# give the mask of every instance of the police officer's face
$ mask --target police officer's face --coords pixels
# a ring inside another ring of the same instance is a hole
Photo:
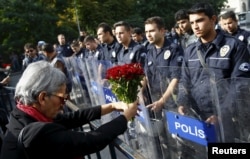
[[[237,21],[235,21],[231,18],[225,19],[221,18],[221,22],[222,28],[230,34],[233,34],[237,29]]]
[[[177,23],[182,33],[185,33],[191,30],[191,26],[189,20],[187,19],[182,19],[178,21],[177,22]]]
[[[213,37],[212,31],[213,33],[215,29],[216,16],[214,16],[211,18],[210,18],[203,13],[196,13],[194,14],[190,14],[189,17],[190,23],[193,31],[195,35],[199,38],[206,39],[211,37],[211,34]]]
[[[74,53],[78,53],[80,50],[80,46],[73,46],[75,47],[71,47],[71,48]]]
[[[94,41],[92,42],[86,42],[85,45],[88,50],[92,51],[96,50],[97,46],[97,45]]]
[[[146,24],[145,27],[145,33],[148,41],[152,44],[157,44],[164,36],[165,31],[163,29],[159,30],[156,24]]]
[[[105,43],[106,41],[106,34],[103,30],[103,28],[99,28],[97,31],[97,36],[98,40],[102,43]]]
[[[122,44],[124,44],[128,42],[131,37],[131,36],[130,32],[126,30],[124,26],[117,26],[115,29],[115,33],[117,41]]]
[[[60,45],[64,45],[66,40],[65,41],[65,37],[61,35],[59,36],[58,37],[58,41]]]

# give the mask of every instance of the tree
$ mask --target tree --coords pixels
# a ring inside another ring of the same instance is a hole
[[[23,52],[23,47],[26,42],[33,42],[34,44],[41,40],[52,43],[57,43],[57,34],[61,33],[65,34],[68,41],[69,42],[79,36],[79,29],[83,29],[91,34],[95,35],[97,25],[102,22],[106,22],[112,26],[116,22],[122,20],[129,22],[133,26],[144,28],[144,22],[148,17],[155,16],[160,16],[164,18],[167,28],[171,28],[175,24],[174,19],[174,13],[181,8],[188,8],[198,1],[196,0],[124,0],[120,1],[114,0],[39,0],[0,0],[0,40],[1,44],[0,49],[1,54],[8,55],[10,52],[15,51],[20,54]],[[211,0],[208,2],[212,3],[218,12],[220,9],[227,0]]]
[[[55,43],[57,39],[56,36],[59,33],[66,33],[72,36],[77,34],[77,30],[72,28],[75,27],[75,23],[72,23],[73,18],[72,11],[68,10],[68,6],[67,1],[59,0],[1,0],[0,5],[0,38],[1,46],[0,48],[1,54],[7,55],[14,51],[22,55],[24,43],[31,42],[35,44],[40,40],[43,40],[51,43]],[[3,56],[7,58],[9,56]]]
[[[197,3],[197,0],[152,0],[138,0],[136,5],[137,11],[143,18],[143,19],[147,19],[148,17],[155,16],[160,16],[163,18],[164,18],[166,25],[167,28],[172,28],[174,25],[175,24],[174,17],[175,12],[179,10],[180,9],[186,9],[190,8],[193,4]],[[200,2],[204,1],[208,2],[207,1],[213,5],[218,13],[219,13],[221,7],[222,8],[224,6],[224,2],[227,2],[227,0],[200,0]]]

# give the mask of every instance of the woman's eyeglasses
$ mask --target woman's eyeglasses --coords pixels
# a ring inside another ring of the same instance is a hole
[[[61,96],[54,94],[50,94],[59,98],[62,104],[65,104],[68,99],[68,94],[66,94],[62,96]]]

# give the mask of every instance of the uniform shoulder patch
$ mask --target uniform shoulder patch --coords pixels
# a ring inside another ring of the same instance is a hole
[[[245,62],[246,63],[242,63],[239,67],[239,70],[245,72],[249,72],[250,70],[250,68],[249,63]]]

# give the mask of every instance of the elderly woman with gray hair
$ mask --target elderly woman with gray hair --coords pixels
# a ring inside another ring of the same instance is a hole
[[[25,70],[16,87],[15,97],[17,101],[17,107],[12,111],[2,147],[1,155],[1,159],[20,159],[18,158],[54,159],[58,158],[63,159],[70,159],[81,158],[87,154],[93,153],[102,149],[110,143],[119,135],[125,132],[127,128],[127,122],[135,116],[137,111],[137,102],[126,104],[122,102],[117,102],[84,109],[68,113],[62,113],[63,106],[68,98],[68,94],[66,94],[66,78],[63,72],[56,68],[55,68],[45,61],[39,61],[29,65],[26,70]],[[93,120],[98,119],[103,115],[110,113],[115,110],[123,111],[122,115],[121,115],[109,122],[90,132],[80,132],[72,131],[73,128],[77,128]]]

